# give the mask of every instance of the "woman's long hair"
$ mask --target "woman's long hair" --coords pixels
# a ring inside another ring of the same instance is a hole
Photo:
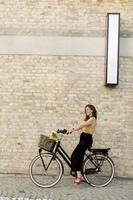
[[[86,121],[91,117],[87,116],[86,111],[86,107],[89,107],[93,112],[92,111],[93,118],[94,116],[97,120],[97,111],[95,107],[93,105],[89,104],[85,106],[85,113],[86,115],[84,120]]]

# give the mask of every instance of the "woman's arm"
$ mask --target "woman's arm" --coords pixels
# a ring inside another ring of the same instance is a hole
[[[92,124],[94,120],[94,117],[91,118],[86,121],[83,121],[79,124],[75,126],[71,129],[68,131],[71,132],[77,131],[83,128],[84,127],[88,126]]]

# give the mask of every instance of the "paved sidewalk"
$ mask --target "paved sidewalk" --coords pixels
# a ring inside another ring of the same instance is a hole
[[[73,177],[69,176],[63,176],[63,177],[59,183],[55,186],[51,188],[47,189],[43,189],[38,187],[33,184],[28,176],[16,175],[2,175],[1,173],[0,178],[0,200],[132,200],[133,198],[133,179],[118,179],[114,178],[112,182],[107,186],[102,188],[98,188],[92,187],[86,183],[83,183],[78,186],[74,186],[73,181]]]

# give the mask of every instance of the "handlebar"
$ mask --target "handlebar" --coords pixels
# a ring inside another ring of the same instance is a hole
[[[57,133],[68,134],[70,133],[66,130],[68,129],[59,129],[58,128]]]

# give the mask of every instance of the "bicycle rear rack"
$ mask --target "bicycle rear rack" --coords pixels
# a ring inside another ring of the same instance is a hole
[[[92,149],[87,149],[94,154],[99,154],[108,155],[108,151],[112,148],[90,148]]]

